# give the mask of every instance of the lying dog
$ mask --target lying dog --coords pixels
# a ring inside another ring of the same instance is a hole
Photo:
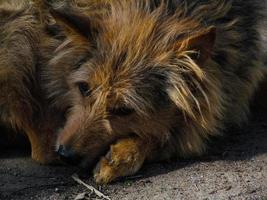
[[[212,1],[171,0],[167,1],[125,1],[98,1],[102,11],[92,17],[82,13],[61,9],[53,11],[53,15],[66,31],[67,39],[58,49],[48,66],[47,77],[59,76],[62,66],[71,71],[56,82],[51,80],[47,86],[49,94],[56,94],[53,98],[57,105],[69,105],[66,123],[57,140],[57,151],[64,160],[85,166],[91,166],[98,162],[93,173],[97,183],[107,183],[119,177],[134,174],[140,169],[144,162],[155,161],[163,161],[173,157],[185,157],[202,154],[205,150],[205,142],[212,136],[219,134],[228,123],[239,125],[246,120],[249,112],[249,102],[264,74],[262,58],[262,50],[258,28],[262,19],[260,1],[224,1],[220,0]],[[73,64],[73,57],[80,58],[79,66]]]
[[[211,136],[218,135],[228,123],[239,125],[246,120],[249,110],[249,102],[264,74],[262,58],[262,50],[258,28],[263,17],[261,13],[263,7],[260,1],[250,0],[242,2],[237,0],[229,1],[218,0],[214,1],[172,0],[121,0],[77,1],[75,8],[63,6],[51,11],[52,17],[38,0],[30,3],[13,0],[14,3],[3,4],[0,8],[0,80],[1,86],[0,107],[0,119],[5,123],[25,132],[28,136],[32,145],[32,157],[39,162],[48,163],[56,158],[53,150],[54,146],[62,159],[86,167],[95,166],[94,176],[97,183],[107,183],[119,177],[134,174],[140,169],[144,162],[162,161],[175,157],[185,157],[202,154],[205,150],[205,142]],[[63,127],[59,132],[57,137],[57,130]],[[57,24],[52,21],[56,18]]]

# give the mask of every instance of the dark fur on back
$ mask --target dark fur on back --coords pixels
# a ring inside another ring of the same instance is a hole
[[[34,143],[44,137],[47,143],[39,145],[41,150],[46,144],[53,146],[51,140],[55,140],[55,133],[65,121],[56,143],[57,151],[63,156],[77,155],[82,161],[82,165],[92,165],[99,161],[95,171],[95,180],[100,183],[107,183],[118,177],[133,174],[141,167],[144,161],[157,161],[179,156],[187,156],[204,153],[205,143],[211,136],[219,134],[228,123],[240,125],[246,120],[249,109],[249,102],[265,72],[263,65],[263,50],[259,30],[264,18],[264,7],[261,0],[235,0],[231,1],[217,0],[178,0],[174,1],[156,0],[98,0],[92,1],[74,0],[67,4],[59,4],[48,13],[45,4],[40,1],[19,4],[14,0],[15,4],[4,5],[4,9],[0,9],[0,29],[4,31],[0,32],[0,72],[1,90],[5,91],[0,98],[0,119],[24,130]],[[105,157],[99,158],[106,153]]]
[[[26,134],[29,138],[32,145],[32,157],[36,160],[42,162],[49,162],[53,153],[53,145],[50,141],[54,138],[53,134],[60,123],[62,114],[53,109],[49,109],[49,103],[44,93],[43,87],[41,84],[41,71],[53,54],[52,53],[61,42],[62,38],[59,29],[55,24],[51,16],[41,1],[27,1],[9,0],[11,1],[0,2],[0,88],[1,92],[0,97],[0,121],[6,125]]]

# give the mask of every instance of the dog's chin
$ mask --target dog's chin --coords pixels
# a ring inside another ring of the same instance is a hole
[[[91,171],[96,165],[100,158],[99,157],[94,159],[90,158],[85,158],[87,157],[83,158],[79,164],[79,166],[81,169],[82,170],[86,170],[86,171],[90,170]]]
[[[104,150],[93,157],[91,156],[84,156],[81,160],[79,164],[79,166],[80,168],[88,171],[89,170],[93,170],[96,166],[100,160],[103,156],[107,155],[107,154],[109,150],[110,149],[106,149]]]

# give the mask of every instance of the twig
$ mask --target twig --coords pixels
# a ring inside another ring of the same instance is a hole
[[[73,174],[72,177],[76,182],[84,186],[99,197],[107,200],[112,200],[107,196],[106,196],[98,190],[95,188],[87,184],[80,179],[77,174]]]

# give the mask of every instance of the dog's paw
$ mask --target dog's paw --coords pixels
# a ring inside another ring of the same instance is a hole
[[[142,145],[140,140],[135,138],[125,139],[119,140],[116,144],[111,146],[110,150],[105,157],[102,157],[94,170],[94,178],[97,184],[106,184],[111,182],[120,177],[127,176],[131,175],[137,172],[141,167],[145,159],[145,152],[141,150]]]

